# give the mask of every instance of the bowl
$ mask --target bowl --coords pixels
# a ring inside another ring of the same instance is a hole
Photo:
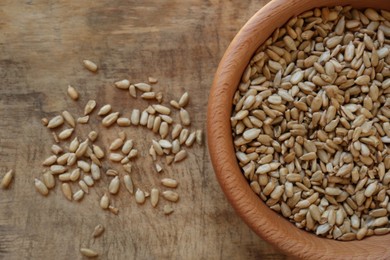
[[[215,173],[222,189],[228,199],[238,214],[254,232],[286,254],[292,256],[305,259],[390,259],[390,234],[383,236],[374,236],[358,241],[343,242],[319,237],[296,227],[286,219],[269,208],[251,189],[247,181],[241,172],[235,156],[230,120],[233,97],[245,68],[258,47],[268,38],[275,29],[283,25],[293,16],[316,7],[343,5],[350,5],[356,8],[370,8],[390,10],[390,0],[347,0],[343,1],[333,0],[273,0],[256,13],[242,28],[235,37],[226,51],[218,67],[211,90],[209,98],[207,121],[208,147]]]

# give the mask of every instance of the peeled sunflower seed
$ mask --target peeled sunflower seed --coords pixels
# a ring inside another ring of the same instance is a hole
[[[13,178],[14,172],[13,174],[13,170],[9,170],[4,176],[1,181],[0,183],[0,187],[3,189],[7,189],[9,186]]]
[[[87,124],[89,120],[89,116],[88,115],[86,116],[80,117],[77,119],[77,123],[82,124]]]
[[[64,118],[60,115],[57,116],[51,119],[48,123],[47,128],[52,129],[56,128],[60,126],[64,123]]]
[[[68,95],[74,100],[78,100],[79,96],[79,94],[74,87],[73,87],[69,85],[67,91]]]
[[[105,230],[103,225],[99,224],[94,228],[93,234],[92,232],[92,237],[96,238],[100,236],[104,233],[104,229]]]
[[[89,190],[88,185],[83,181],[85,180],[80,180],[78,184],[79,184],[80,188],[87,194],[89,193]]]
[[[108,209],[110,201],[109,195],[107,193],[103,193],[105,194],[101,197],[100,203],[100,207],[103,209]]]
[[[64,183],[61,185],[61,189],[66,199],[68,199],[70,202],[72,199],[72,194],[71,185],[70,187],[69,183]]]
[[[113,84],[119,89],[128,90],[130,85],[130,84],[129,80],[125,79],[124,80],[118,81]]]
[[[74,201],[80,201],[84,196],[84,191],[82,190],[78,190],[78,191],[74,193],[72,198],[73,198]]]
[[[112,179],[109,185],[109,192],[112,194],[117,194],[119,190],[120,185],[120,181],[118,176],[114,177],[114,179]]]
[[[163,209],[165,215],[169,215],[173,213],[174,212],[173,208],[169,205],[165,205]]]
[[[100,109],[98,113],[99,116],[104,116],[108,114],[111,110],[112,109],[111,105],[107,104],[102,107]]]
[[[58,136],[59,139],[64,140],[69,139],[72,134],[74,130],[73,128],[69,128],[71,129],[66,129],[59,133]]]
[[[189,96],[188,92],[186,92],[180,97],[182,98],[180,98],[178,103],[181,108],[183,108],[187,106],[189,102]]]
[[[94,100],[89,100],[86,105],[84,109],[84,114],[85,116],[88,115],[95,109],[96,105],[96,101]]]
[[[55,187],[55,179],[53,175],[52,176],[51,172],[45,172],[43,175],[43,182],[48,189],[51,189]]]
[[[88,248],[81,248],[80,251],[81,254],[86,257],[90,258],[97,257],[98,255],[98,254],[95,250]]]
[[[142,190],[138,189],[137,190],[135,194],[135,199],[138,205],[139,204],[143,204],[145,201],[145,194]]]
[[[48,189],[42,181],[36,178],[35,177],[34,184],[36,189],[40,194],[44,196],[48,195],[49,191]]]
[[[185,126],[189,126],[191,123],[190,117],[188,111],[182,108],[181,108],[179,113],[180,117],[180,119],[183,125]]]
[[[178,193],[171,191],[166,191],[162,192],[162,194],[163,198],[169,201],[173,202],[177,202],[179,200],[179,196]]]
[[[169,178],[164,178],[161,180],[161,184],[166,187],[171,188],[176,188],[178,186],[178,182],[176,180]]]
[[[73,116],[67,111],[63,111],[62,114],[62,115],[65,120],[70,126],[74,128],[76,126],[76,122]]]
[[[129,192],[131,194],[135,193],[134,192],[134,186],[130,175],[129,174],[125,174],[123,178],[124,179],[124,183],[126,188]]]
[[[124,142],[121,138],[118,138],[114,140],[111,144],[109,148],[112,152],[113,151],[117,150],[123,146]]]
[[[108,127],[115,123],[117,120],[119,116],[119,112],[116,112],[112,113],[103,118],[102,122],[103,126]]]
[[[145,83],[137,83],[133,85],[138,89],[143,92],[150,92],[152,88],[149,84]]]
[[[150,200],[153,207],[156,207],[159,201],[159,190],[154,188],[151,191],[151,195],[149,196],[151,196]]]
[[[179,151],[177,154],[176,154],[174,158],[174,162],[179,162],[183,160],[187,157],[187,152],[184,150]]]
[[[93,62],[89,60],[83,60],[83,63],[86,68],[90,71],[92,72],[96,72],[98,68],[98,66]]]

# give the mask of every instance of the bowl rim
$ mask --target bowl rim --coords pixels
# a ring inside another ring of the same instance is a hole
[[[287,220],[266,206],[251,189],[241,172],[235,157],[230,122],[233,95],[239,83],[242,74],[250,59],[260,44],[265,41],[277,27],[281,26],[293,16],[315,7],[340,5],[337,0],[323,0],[319,1],[305,0],[272,0],[257,12],[239,31],[230,44],[221,60],[215,75],[209,98],[207,117],[208,148],[216,176],[221,187],[228,200],[239,215],[259,236],[283,252],[287,254],[306,259],[324,258],[335,259],[359,259],[375,258],[379,259],[390,258],[390,247],[386,247],[385,242],[390,242],[390,235],[380,236],[373,236],[360,241],[343,242],[319,237],[297,228]],[[374,7],[372,8],[390,9],[388,0],[367,1],[351,0],[344,0],[342,5],[351,5],[357,8]],[[283,17],[279,20],[276,16]],[[261,26],[265,24],[273,26]]]

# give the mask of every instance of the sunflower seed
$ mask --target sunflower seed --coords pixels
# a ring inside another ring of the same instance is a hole
[[[132,194],[134,193],[134,187],[132,179],[130,175],[129,174],[125,174],[123,178],[125,186],[129,193]]]
[[[103,225],[102,224],[98,224],[97,227],[96,225],[92,234],[92,237],[95,238],[99,237],[104,233],[105,229]]]
[[[135,194],[135,197],[136,203],[141,205],[142,204],[145,202],[145,194],[142,190],[138,189],[137,190]]]
[[[60,115],[57,116],[51,119],[48,123],[47,128],[52,129],[56,128],[60,126],[64,123],[64,118]]]
[[[187,106],[189,102],[189,96],[188,92],[186,92],[180,97],[182,98],[180,98],[178,103],[181,108],[183,108]]]
[[[140,119],[140,111],[137,109],[133,109],[131,116],[131,123],[134,125],[139,125]]]
[[[73,87],[69,85],[68,86],[67,92],[69,96],[70,97],[74,100],[76,100],[74,101],[78,100],[79,96],[79,94],[74,87]]]
[[[14,175],[14,171],[13,170],[9,170],[3,177],[0,183],[0,187],[3,189],[7,189],[9,186],[12,180]]]
[[[94,181],[91,176],[87,175],[84,175],[83,180],[85,183],[86,184],[90,187],[92,187],[94,185]]]
[[[44,196],[48,195],[49,191],[48,189],[42,181],[36,178],[35,177],[34,184],[36,189],[40,194]]]
[[[159,201],[159,190],[154,188],[151,191],[151,198],[150,200],[153,207],[156,207]]]
[[[74,129],[72,128],[68,129],[66,129],[59,133],[58,138],[62,140],[66,140],[66,139],[70,138],[70,137],[73,133]]]
[[[82,199],[84,196],[84,191],[82,190],[78,190],[78,191],[74,193],[72,198],[73,198],[74,201],[78,201],[82,200]]]
[[[179,113],[181,122],[184,126],[189,126],[191,123],[190,117],[188,111],[182,108],[181,108]]]
[[[84,109],[84,114],[85,116],[88,115],[95,109],[96,105],[96,101],[94,100],[89,100],[86,105]]]
[[[93,62],[89,60],[83,60],[83,63],[85,67],[86,68],[90,71],[92,72],[96,72],[98,68],[96,64]]]
[[[164,178],[161,180],[161,184],[166,187],[171,188],[176,188],[178,186],[178,182],[176,180],[169,178]]]
[[[61,188],[63,194],[67,200],[72,201],[72,192],[71,187],[69,183],[62,183]]]
[[[183,160],[187,157],[187,152],[184,150],[179,151],[177,154],[176,154],[174,158],[174,162],[179,162]]]
[[[163,191],[162,194],[163,198],[167,200],[168,201],[173,202],[177,202],[179,200],[179,196],[178,193],[171,191]]]
[[[73,116],[67,111],[63,111],[62,114],[62,115],[64,119],[70,126],[74,128],[76,124],[76,122]]]
[[[128,90],[130,85],[130,84],[129,80],[125,79],[118,81],[113,84],[119,89]]]
[[[120,185],[120,181],[118,176],[114,177],[114,179],[112,179],[109,185],[109,192],[112,194],[117,194],[119,190]]]
[[[100,109],[98,113],[99,116],[104,116],[108,114],[112,109],[111,105],[107,104],[102,107]]]
[[[82,116],[84,117],[80,117],[77,119],[77,123],[83,124],[87,124],[89,120],[89,116]]]
[[[172,112],[171,111],[168,107],[162,105],[156,104],[158,105],[153,105],[153,107],[157,112],[161,114],[168,115]]]
[[[119,112],[114,112],[104,117],[102,121],[103,126],[108,127],[115,123],[119,117]]]
[[[173,208],[169,205],[165,205],[163,209],[165,215],[169,215],[173,213],[174,212]]]
[[[98,256],[98,254],[95,250],[88,248],[82,248],[81,247],[80,252],[83,256],[90,258],[93,258]]]
[[[101,197],[100,202],[100,207],[103,209],[108,209],[110,201],[109,195],[107,193],[103,193],[105,194]]]
[[[150,92],[152,88],[149,84],[143,83],[138,83],[133,85],[139,90],[143,92]]]

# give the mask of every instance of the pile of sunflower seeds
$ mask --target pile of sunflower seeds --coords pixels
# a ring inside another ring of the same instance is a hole
[[[252,189],[270,208],[287,218],[298,227],[322,236],[343,241],[359,239],[369,236],[390,233],[390,77],[390,11],[368,9],[362,10],[338,6],[333,8],[316,8],[292,18],[282,27],[277,29],[258,49],[245,70],[233,100],[234,105],[231,120],[236,156],[240,166]]]
[[[186,109],[190,100],[188,92],[184,93],[178,101],[172,100],[168,106],[162,104],[163,96],[161,92],[154,92],[152,85],[158,82],[157,78],[149,77],[149,82],[132,84],[127,78],[113,83],[112,90],[127,91],[130,98],[137,98],[137,93],[141,92],[141,98],[150,103],[146,110],[141,111],[135,108],[131,111],[131,118],[121,117],[122,111],[112,111],[111,104],[103,104],[99,109],[96,100],[89,100],[85,105],[83,114],[76,116],[65,110],[50,119],[43,118],[42,122],[52,133],[55,142],[51,148],[52,154],[45,159],[42,164],[45,168],[41,177],[35,179],[35,186],[37,191],[44,196],[48,195],[56,186],[58,180],[63,194],[68,201],[81,201],[99,181],[108,180],[105,190],[101,191],[102,195],[99,204],[102,209],[118,214],[120,210],[113,204],[113,197],[118,194],[122,183],[128,193],[140,205],[145,203],[146,199],[150,197],[151,206],[157,208],[160,196],[168,202],[179,202],[179,194],[175,190],[178,186],[177,180],[165,177],[161,179],[161,186],[167,190],[160,191],[159,187],[153,187],[150,191],[142,190],[133,181],[132,175],[133,169],[132,164],[139,156],[135,141],[127,136],[126,129],[133,127],[143,127],[152,131],[156,134],[156,138],[150,142],[149,154],[155,165],[156,172],[160,173],[164,170],[161,165],[157,163],[158,157],[165,158],[167,165],[183,161],[187,156],[187,148],[192,147],[195,142],[201,145],[203,141],[202,130],[190,131],[191,122],[189,113]],[[95,142],[104,132],[92,131],[86,136],[77,135],[78,129],[89,123],[90,119],[94,113],[101,119],[101,123],[104,128],[116,127],[123,129],[111,143],[100,146]],[[76,88],[68,85],[67,94],[72,100],[78,101],[80,96]],[[98,70],[97,64],[87,60],[83,60],[84,66],[95,74]],[[180,119],[180,123],[175,123],[170,106],[176,110]],[[167,216],[174,211],[171,205],[165,205],[163,211]]]

